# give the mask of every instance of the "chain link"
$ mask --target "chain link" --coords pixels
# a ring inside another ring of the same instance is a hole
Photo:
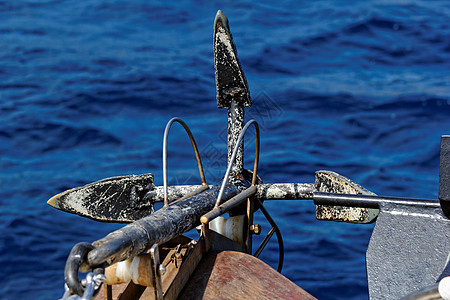
[[[81,284],[85,287],[84,293],[81,297],[77,295],[72,295],[72,293],[66,283],[65,286],[65,292],[63,296],[62,300],[89,300],[93,297],[95,292],[98,291],[103,282],[107,279],[106,278],[104,274],[94,274],[93,272],[89,272],[86,276],[86,279],[82,280]]]

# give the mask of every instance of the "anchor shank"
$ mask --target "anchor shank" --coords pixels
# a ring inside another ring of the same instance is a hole
[[[244,126],[244,106],[236,101],[232,101],[230,108],[228,111],[228,157],[227,164],[229,164],[240,133]],[[244,144],[243,140],[237,152],[234,165],[233,165],[231,173],[234,174],[242,174],[243,167],[244,161],[243,163],[244,158],[243,154]]]

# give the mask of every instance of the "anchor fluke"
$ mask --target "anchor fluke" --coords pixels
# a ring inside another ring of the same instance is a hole
[[[214,23],[214,50],[215,72],[217,95],[217,104],[219,108],[230,108],[232,100],[240,104],[246,106],[251,106],[251,101],[248,87],[246,79],[238,58],[236,49],[230,30],[227,17],[220,9],[216,15]]]
[[[108,178],[62,192],[50,198],[46,203],[60,210],[90,218],[98,221],[107,222],[131,222],[153,213],[155,203],[145,197],[148,192],[156,189],[153,183],[153,174],[149,174],[120,176]]]

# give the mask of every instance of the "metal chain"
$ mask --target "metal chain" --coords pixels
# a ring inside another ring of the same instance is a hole
[[[65,274],[66,291],[63,299],[78,300],[85,300],[90,299],[97,293],[102,282],[106,279],[104,275],[105,270],[105,266],[90,266],[87,261],[87,254],[95,247],[87,242],[82,242],[75,245],[72,249],[66,262],[64,276]],[[85,279],[80,281],[79,278],[79,274],[80,268],[86,270],[86,271],[90,269],[93,271],[87,273]]]
[[[86,279],[82,280],[81,284],[85,287],[84,293],[81,297],[77,295],[72,295],[72,293],[66,283],[65,286],[65,292],[62,298],[62,300],[91,300],[94,295],[96,291],[98,291],[103,282],[107,279],[106,278],[104,274],[94,274],[93,272],[89,272],[86,276]]]

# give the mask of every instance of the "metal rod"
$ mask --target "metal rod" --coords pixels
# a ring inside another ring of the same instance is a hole
[[[210,237],[210,233],[209,223],[202,223],[201,226],[201,238],[200,240],[202,249],[202,253],[204,254],[209,251],[211,244]]]
[[[251,229],[252,225],[254,225],[253,223],[254,209],[254,201],[251,197],[247,199],[246,219],[247,217],[246,235],[245,244],[246,252],[251,255],[253,247],[252,246],[252,240],[253,232]]]
[[[106,285],[106,300],[113,300],[112,291],[112,285]]]
[[[150,250],[151,260],[151,270],[150,270],[153,274],[154,286],[155,290],[154,291],[155,299],[158,300],[162,300],[163,298],[162,282],[160,270],[160,262],[158,244],[154,244],[151,248]]]
[[[312,199],[314,190],[314,184],[310,183],[274,183],[270,184],[258,184],[257,187],[256,197],[261,200],[291,200]],[[168,200],[172,206],[173,202],[174,201],[189,194],[195,193],[204,186],[202,185],[176,185],[172,186],[168,186]],[[156,186],[153,190],[149,191],[145,197],[146,201],[159,202],[164,201],[164,186]]]
[[[252,178],[252,186],[255,186],[257,182],[257,174],[259,162],[260,150],[260,135],[259,124],[255,121],[252,120],[247,123],[248,124],[253,121],[253,122],[255,129],[255,134],[256,138],[255,145],[255,151],[254,166]]]
[[[262,251],[265,247],[275,232],[275,227],[272,227],[268,234],[267,234],[265,238],[254,254],[255,257],[258,258]]]
[[[327,193],[317,192],[313,194],[313,199],[315,204],[326,205],[347,206],[352,207],[375,208],[380,208],[380,206],[387,204],[403,205],[410,206],[417,206],[433,208],[440,208],[440,204],[438,200],[414,199],[408,198],[386,197],[367,195],[359,195],[341,194]]]
[[[227,145],[228,153],[228,165],[233,161],[232,169],[233,173],[238,174],[242,174],[244,162],[244,142],[239,142],[239,137],[238,133],[242,132],[244,125],[244,114],[245,112],[244,105],[235,101],[232,101],[229,109],[228,110],[228,141]],[[237,146],[237,152],[233,156],[233,151]]]
[[[215,207],[209,212],[204,215],[200,218],[201,223],[205,224],[209,222],[233,208],[240,204],[245,200],[255,194],[257,189],[255,186],[251,186],[229,200],[225,202],[219,206]]]
[[[270,215],[261,202],[257,198],[256,201],[258,201],[260,210],[264,215],[273,228],[275,228],[275,232],[277,237],[279,249],[279,257],[277,271],[281,272],[283,266],[284,258],[284,245],[282,237],[281,232],[276,224]]]
[[[255,156],[255,161],[253,173],[252,184],[253,185],[255,184],[257,176],[258,165],[259,159],[259,146],[260,142],[259,127],[258,123],[252,119],[245,125],[241,132],[239,136],[230,161],[229,161],[227,169],[224,177],[222,183],[217,199],[215,207],[218,207],[222,198],[223,190],[227,182],[230,175],[230,172],[238,151],[238,146],[241,142],[249,126],[253,124],[255,128],[256,139]]]
[[[210,186],[204,186],[202,185],[197,189],[186,195],[172,202],[171,202],[169,206],[177,203],[187,199],[200,193],[210,188],[208,187]]]
[[[194,138],[189,128],[185,122],[181,119],[177,117],[173,117],[167,124],[164,132],[163,143],[163,173],[164,195],[164,204],[163,208],[168,207],[168,190],[167,167],[167,144],[168,136],[171,125],[175,122],[180,123],[183,127],[188,135],[195,153],[196,158],[201,179],[203,186],[207,186],[203,168],[199,152]]]

